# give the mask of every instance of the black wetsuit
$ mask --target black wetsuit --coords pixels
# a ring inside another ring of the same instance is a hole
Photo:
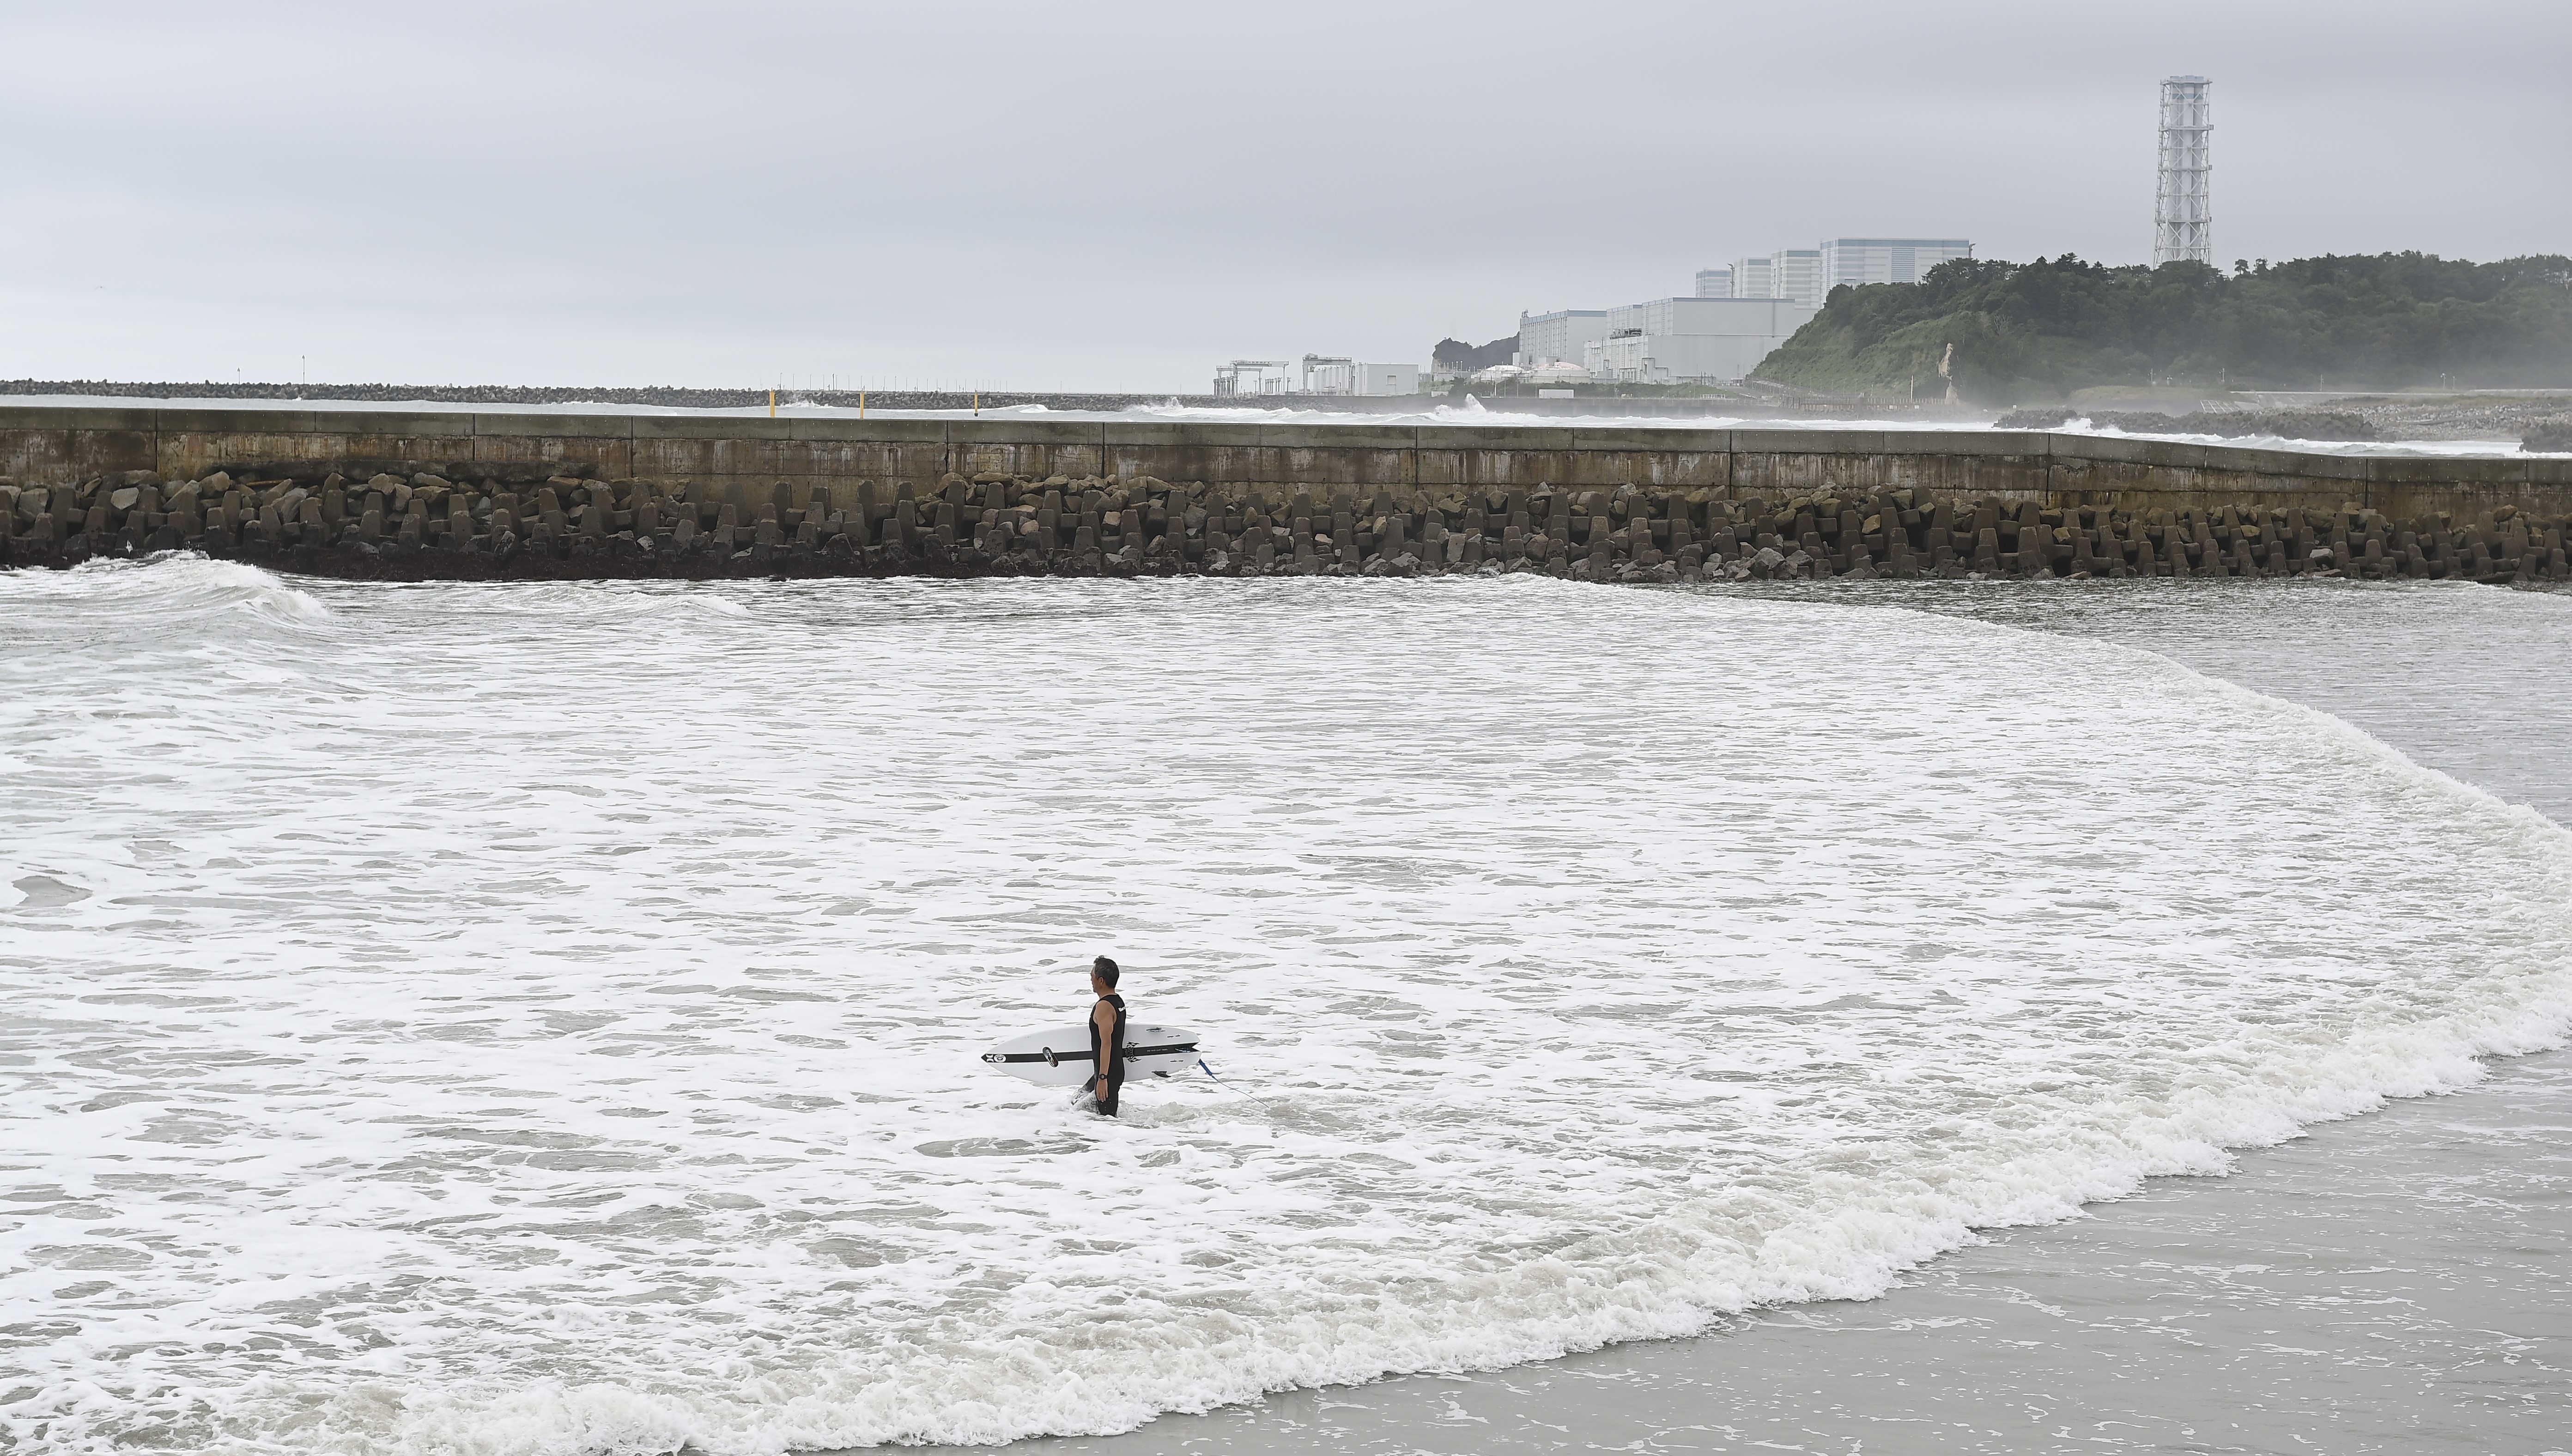
[[[1122,1049],[1125,1044],[1126,1010],[1121,997],[1112,993],[1100,999],[1103,1004],[1113,1008],[1111,1035],[1103,1047],[1094,1011],[1088,1023],[1093,1067],[1097,1071],[1093,1089],[1099,1113],[1116,1116],[1118,1092],[1125,1079],[1125,1068]]]

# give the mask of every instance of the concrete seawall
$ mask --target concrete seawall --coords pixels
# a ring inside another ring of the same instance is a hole
[[[410,412],[80,408],[0,406],[0,475],[24,485],[63,485],[141,469],[178,481],[224,471],[238,479],[429,474],[523,484],[562,473],[699,482],[743,508],[768,497],[780,479],[801,491],[863,480],[933,482],[950,473],[1180,480],[1214,484],[1440,488],[1648,485],[1781,495],[1910,489],[2056,504],[2216,505],[2256,500],[2329,509],[2349,502],[2393,516],[2518,505],[2552,514],[2572,509],[2572,459],[2527,456],[2405,457],[2327,454],[2023,431],[1619,428],[1426,425],[1295,425]]]
[[[31,566],[185,545],[337,575],[464,576],[799,573],[1545,570],[1615,579],[1687,579],[1703,574],[2300,574],[2314,570],[2498,580],[2561,577],[2572,460],[2528,456],[2410,457],[2323,454],[2028,432],[1222,424],[47,407],[0,407],[0,559]]]

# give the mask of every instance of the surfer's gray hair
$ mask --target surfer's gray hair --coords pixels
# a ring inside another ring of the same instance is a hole
[[[1118,965],[1110,958],[1102,955],[1096,958],[1093,963],[1093,972],[1111,991],[1116,987],[1119,975]]]

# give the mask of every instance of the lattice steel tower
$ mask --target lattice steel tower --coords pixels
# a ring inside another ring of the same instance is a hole
[[[2161,89],[2159,169],[2154,265],[2183,260],[2213,265],[2211,191],[2211,80],[2196,76],[2176,76],[2164,79]]]

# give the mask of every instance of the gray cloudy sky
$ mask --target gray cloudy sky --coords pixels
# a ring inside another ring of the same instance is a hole
[[[2475,259],[2572,250],[2572,5],[2562,0],[2105,5],[1936,3],[1429,4],[47,5],[1,0],[0,376],[295,379],[356,380],[723,384],[925,380],[1034,388],[1200,389],[1220,360],[1322,352],[1421,362],[1440,336],[1504,337],[1522,310],[1605,306],[1689,290],[1696,267],[1834,236],[1969,236],[1985,257],[2149,258],[2156,80],[2177,71],[2216,78],[2216,241],[2222,259],[2413,249]]]

